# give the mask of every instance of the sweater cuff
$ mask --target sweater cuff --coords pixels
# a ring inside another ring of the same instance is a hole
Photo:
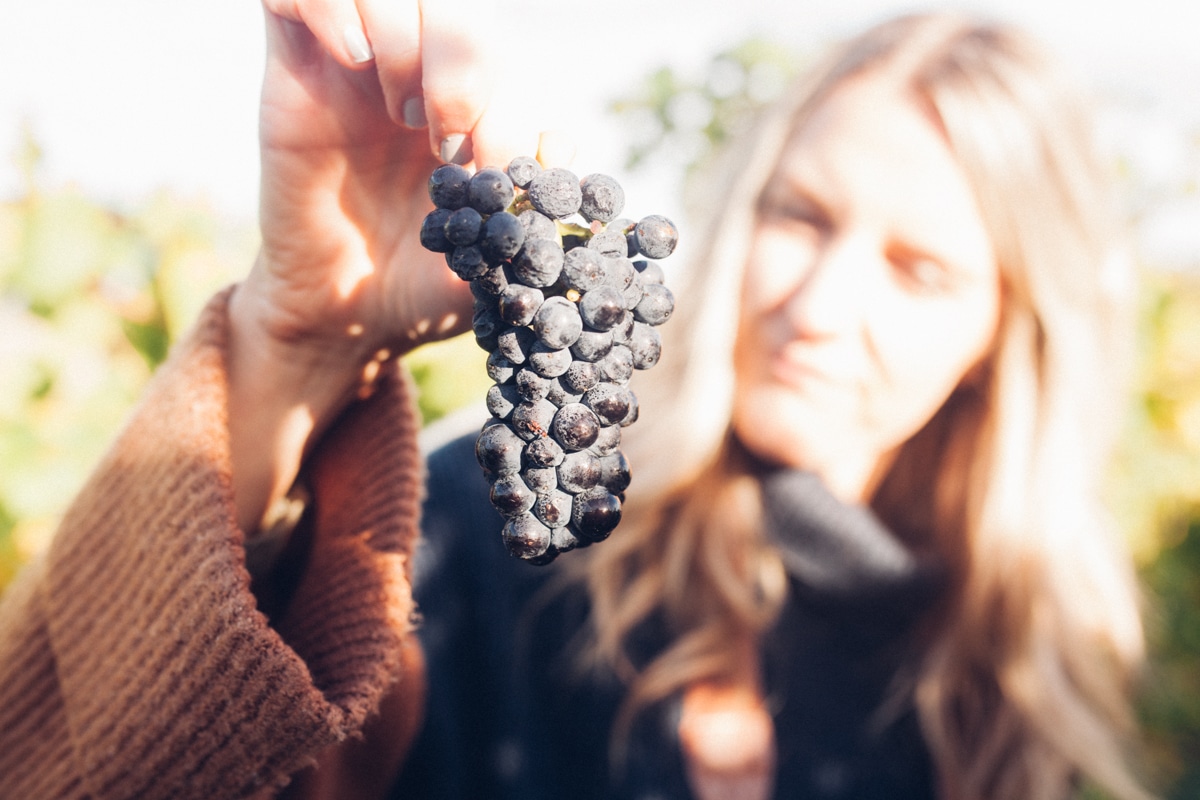
[[[251,593],[243,535],[235,523],[227,422],[228,289],[214,298],[152,382],[137,410],[71,507],[47,556],[44,601],[71,742],[87,794],[96,797],[237,797],[283,783],[322,750],[356,732],[400,676],[403,645],[410,632],[409,555],[416,535],[420,488],[417,424],[410,384],[397,366],[381,378],[375,395],[347,410],[326,435],[309,464],[313,504],[307,563],[282,618],[270,622]]]

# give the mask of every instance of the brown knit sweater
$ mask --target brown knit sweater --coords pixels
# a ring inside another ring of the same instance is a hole
[[[412,610],[408,560],[416,536],[421,474],[410,386],[398,367],[382,377],[375,392],[340,418],[305,465],[312,502],[280,569],[252,592],[241,532],[235,525],[226,416],[227,290],[210,302],[192,334],[177,346],[110,450],[72,505],[48,553],[24,570],[0,602],[0,798],[230,798],[275,796],[285,784],[287,797],[368,797],[381,795],[397,768],[420,715],[421,662],[409,622]],[[266,597],[278,599],[268,617]]]

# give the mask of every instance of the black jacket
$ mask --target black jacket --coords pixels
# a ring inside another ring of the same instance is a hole
[[[577,659],[588,611],[586,593],[578,588],[554,586],[568,554],[543,568],[507,556],[499,537],[501,518],[489,505],[487,484],[474,460],[472,435],[452,441],[429,455],[423,537],[413,571],[429,682],[426,722],[392,795],[396,798],[495,800],[671,800],[689,798],[677,738],[678,698],[643,712],[631,736],[624,770],[609,768],[609,733],[623,690],[612,674],[582,669]],[[909,697],[885,704],[914,660],[908,632],[936,597],[937,580],[868,512],[839,504],[811,475],[781,471],[765,479],[770,526],[792,580],[791,591],[781,619],[763,646],[766,686],[775,721],[778,756],[775,798],[901,799],[934,797],[930,766]],[[641,635],[648,654],[662,643],[651,623]]]

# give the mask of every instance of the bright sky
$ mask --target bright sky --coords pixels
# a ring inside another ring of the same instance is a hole
[[[46,165],[53,182],[71,181],[100,197],[125,203],[163,185],[209,197],[215,207],[241,216],[254,213],[257,187],[256,104],[263,55],[261,9],[254,0],[208,0],[188,3],[150,0],[9,0],[0,15],[0,154],[12,153],[22,120],[28,120],[46,152]],[[853,31],[873,19],[915,7],[897,0],[620,0],[590,4],[550,0],[499,0],[559,31],[555,45],[569,51],[580,46],[580,30],[618,55],[607,75],[596,80],[597,99],[580,120],[594,133],[580,137],[581,168],[620,168],[620,133],[598,115],[605,101],[660,63],[697,69],[712,51],[759,32],[786,43],[819,43]],[[1200,123],[1200,4],[1192,0],[1148,0],[1102,3],[1091,0],[993,0],[972,4],[990,14],[1023,23],[1059,49],[1094,84],[1144,101],[1167,127]],[[11,193],[16,181],[10,157],[0,161],[0,197]]]

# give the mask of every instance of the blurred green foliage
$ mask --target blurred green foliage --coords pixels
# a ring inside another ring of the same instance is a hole
[[[1142,699],[1141,712],[1151,748],[1152,766],[1157,774],[1169,776],[1167,800],[1193,800],[1200,797],[1200,505],[1193,505],[1165,522],[1171,535],[1157,554],[1143,569],[1143,579],[1152,604],[1149,616],[1149,632],[1152,661],[1149,678]]]
[[[14,159],[23,180],[22,191],[0,206],[0,515],[0,587],[47,542],[63,510],[109,442],[150,375],[213,291],[246,273],[258,244],[253,224],[221,217],[202,202],[163,193],[132,209],[115,209],[67,187],[47,187],[38,172],[40,154],[32,135]],[[1127,430],[1114,466],[1114,509],[1136,552],[1145,582],[1152,663],[1141,711],[1150,747],[1149,766],[1172,800],[1200,797],[1200,262],[1189,272],[1142,266],[1138,370]],[[779,91],[804,59],[765,42],[750,42],[714,57],[696,77],[662,68],[629,96],[613,103],[612,111],[630,122],[629,169],[673,160],[682,179],[735,133],[751,111]],[[469,335],[420,350],[406,359],[421,389],[421,411],[428,422],[467,402],[477,402],[488,384],[482,353]]]
[[[28,131],[15,161],[24,185],[18,196],[0,206],[0,446],[0,584],[10,578],[18,563],[44,547],[60,514],[110,440],[154,368],[164,359],[170,341],[179,335],[212,292],[236,274],[234,265],[248,264],[245,253],[253,250],[249,228],[228,225],[203,204],[162,196],[151,198],[144,206],[125,213],[100,204],[69,187],[47,189],[39,177],[40,151]]]
[[[1139,709],[1147,743],[1147,766],[1169,800],[1189,800],[1200,797],[1200,274],[1167,273],[1149,274],[1144,279],[1137,384],[1128,424],[1114,466],[1114,510],[1137,556],[1145,594],[1145,617],[1150,658]]]

